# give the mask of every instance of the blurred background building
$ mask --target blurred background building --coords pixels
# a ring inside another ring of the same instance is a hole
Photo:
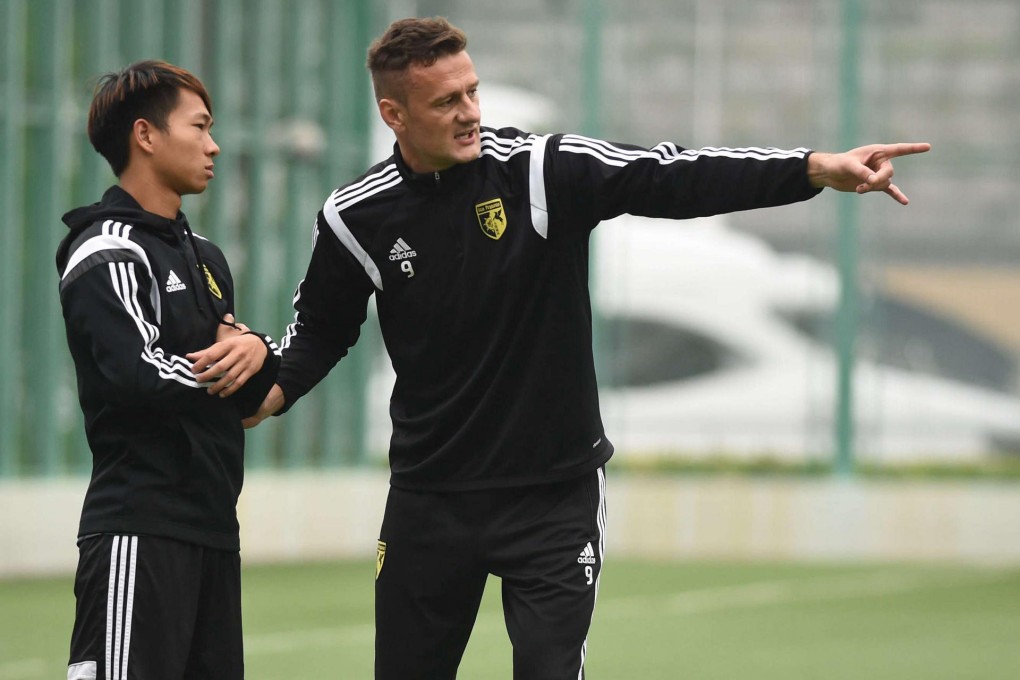
[[[211,89],[216,116],[217,178],[205,195],[184,200],[195,229],[224,245],[238,282],[239,318],[279,338],[291,317],[290,298],[307,262],[315,213],[332,188],[356,177],[390,145],[378,135],[364,61],[366,46],[394,17],[441,14],[466,30],[482,86],[483,123],[514,123],[537,132],[570,131],[648,145],[668,139],[684,146],[803,146],[832,151],[871,141],[931,141],[928,156],[899,160],[897,178],[913,202],[907,209],[882,196],[840,197],[829,191],[808,203],[696,224],[622,223],[597,230],[592,286],[597,303],[598,353],[608,436],[619,444],[618,461],[771,460],[851,471],[859,466],[916,463],[986,465],[1014,459],[1020,451],[1020,127],[1020,5],[1013,0],[520,0],[343,0],[0,0],[0,216],[0,357],[0,477],[85,476],[90,467],[60,315],[53,258],[65,209],[96,200],[114,178],[84,137],[85,116],[96,76],[142,58],[164,58],[195,71]],[[249,434],[250,470],[382,466],[386,441],[387,362],[372,318],[357,348],[297,409]],[[669,240],[671,265],[652,268],[662,285],[650,296],[636,259]]]

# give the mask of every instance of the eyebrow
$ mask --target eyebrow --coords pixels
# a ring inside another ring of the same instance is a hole
[[[202,111],[198,114],[197,118],[207,123],[210,128],[214,125],[214,119],[210,113]]]
[[[453,96],[459,95],[461,91],[458,89],[451,89],[435,98],[432,102],[434,104],[438,104],[448,99]],[[474,82],[466,87],[466,91],[477,90],[481,80],[475,80]]]

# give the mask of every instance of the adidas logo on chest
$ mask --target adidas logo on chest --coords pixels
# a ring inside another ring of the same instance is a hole
[[[165,289],[168,293],[186,290],[186,285],[173,270],[170,270]]]
[[[412,258],[417,256],[416,251],[411,248],[402,238],[398,238],[389,252],[389,261],[397,261]]]

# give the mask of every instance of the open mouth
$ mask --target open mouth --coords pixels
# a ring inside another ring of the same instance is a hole
[[[468,142],[473,141],[476,132],[473,127],[472,129],[461,132],[455,135],[455,139],[461,142]]]

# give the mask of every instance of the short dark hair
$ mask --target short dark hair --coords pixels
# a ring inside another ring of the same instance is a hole
[[[130,133],[136,120],[143,118],[162,131],[167,131],[169,115],[178,104],[180,89],[194,91],[203,101],[211,115],[212,109],[210,97],[202,82],[190,72],[180,67],[158,60],[146,60],[132,64],[118,72],[106,73],[98,79],[89,111],[87,127],[89,139],[93,146],[109,163],[115,175],[119,177],[128,164]]]
[[[462,30],[452,25],[443,17],[409,18],[394,21],[384,33],[371,44],[368,53],[367,66],[371,74],[376,100],[389,97],[404,101],[404,76],[408,68],[415,65],[428,67],[432,65],[442,56],[457,54],[467,47],[467,37]]]

